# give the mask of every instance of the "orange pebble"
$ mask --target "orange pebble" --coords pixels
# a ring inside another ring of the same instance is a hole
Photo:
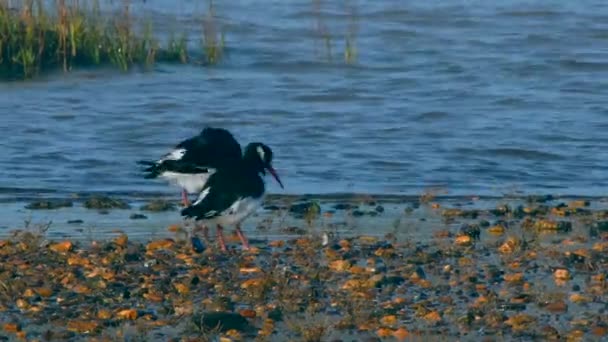
[[[61,242],[55,243],[50,245],[49,248],[51,250],[58,253],[65,253],[71,250],[73,246],[72,242],[66,240]]]
[[[409,333],[405,328],[400,328],[393,332],[393,335],[396,339],[401,341],[406,339],[408,337]]]
[[[123,309],[125,310],[121,310],[115,315],[119,318],[130,320],[134,320],[137,319],[138,315],[138,314],[137,310],[133,309]]]

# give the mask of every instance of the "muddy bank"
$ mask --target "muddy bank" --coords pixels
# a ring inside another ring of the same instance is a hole
[[[100,340],[142,337],[149,339],[190,340],[220,336],[233,340],[250,339],[347,340],[354,337],[370,340],[430,337],[493,340],[497,338],[601,340],[607,335],[608,210],[604,201],[566,200],[554,199],[449,202],[432,199],[413,205],[396,205],[378,200],[358,204],[310,202],[276,204],[252,220],[247,232],[254,247],[251,251],[242,251],[235,235],[229,235],[230,252],[220,253],[214,241],[197,240],[193,248],[189,225],[177,220],[163,224],[151,219],[122,222],[147,222],[157,228],[157,236],[135,236],[114,230],[100,238],[76,239],[50,235],[52,228],[32,225],[6,236],[0,243],[0,303],[2,335],[8,338],[75,340],[93,337]],[[157,213],[146,211],[146,215],[178,215],[173,209]],[[281,212],[286,218],[275,224],[267,220]],[[100,217],[111,217],[113,212],[130,213],[127,209],[116,209]],[[130,203],[131,209],[140,210],[140,204]],[[357,210],[367,214],[355,216]]]

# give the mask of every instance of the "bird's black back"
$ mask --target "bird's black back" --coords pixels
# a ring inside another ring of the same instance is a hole
[[[200,134],[194,137],[185,140],[179,143],[175,148],[183,148],[187,151],[181,159],[181,162],[202,166],[217,168],[236,159],[241,159],[242,155],[241,146],[227,129],[207,127],[202,130]]]
[[[155,178],[164,172],[169,171],[183,173],[191,173],[207,172],[206,168],[218,168],[238,162],[242,157],[241,147],[234,137],[228,130],[221,128],[205,127],[198,135],[184,140],[176,145],[174,149],[184,149],[186,153],[179,159],[166,159],[161,162],[143,161],[139,161],[138,164],[150,166],[144,170],[147,173],[145,178]]]
[[[228,208],[238,199],[247,197],[258,198],[264,194],[265,188],[264,180],[259,174],[257,170],[252,168],[241,160],[227,167],[222,168],[210,176],[202,192],[209,191],[202,201],[196,204],[182,210],[182,215],[186,217],[194,217],[198,219],[215,217]]]

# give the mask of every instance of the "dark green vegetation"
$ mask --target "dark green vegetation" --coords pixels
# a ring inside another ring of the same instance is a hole
[[[60,70],[68,71],[76,67],[114,66],[126,72],[136,66],[148,68],[158,62],[169,63],[182,63],[213,64],[218,62],[222,56],[224,45],[224,36],[220,33],[214,20],[213,9],[211,5],[207,14],[201,18],[202,34],[199,40],[198,48],[190,49],[186,33],[172,36],[164,41],[155,36],[151,22],[142,21],[132,15],[129,2],[125,1],[118,13],[102,13],[97,0],[86,2],[57,0],[46,6],[42,0],[26,0],[17,8],[11,6],[10,0],[0,0],[0,79],[16,79],[33,77],[44,71]]]

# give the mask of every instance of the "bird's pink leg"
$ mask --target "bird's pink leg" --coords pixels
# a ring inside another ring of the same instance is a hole
[[[227,250],[224,239],[223,232],[223,228],[222,226],[218,224],[217,227],[217,237],[220,248],[223,252],[227,251]]]
[[[240,224],[237,224],[236,227],[236,231],[237,235],[241,241],[242,242],[243,248],[244,250],[248,250],[250,248],[246,237],[244,235],[240,227]]]
[[[185,189],[182,189],[182,203],[184,207],[186,207],[190,206],[190,202],[188,196],[188,195]]]
[[[203,236],[204,239],[206,244],[209,245],[209,235],[208,228],[205,224],[201,225]]]

